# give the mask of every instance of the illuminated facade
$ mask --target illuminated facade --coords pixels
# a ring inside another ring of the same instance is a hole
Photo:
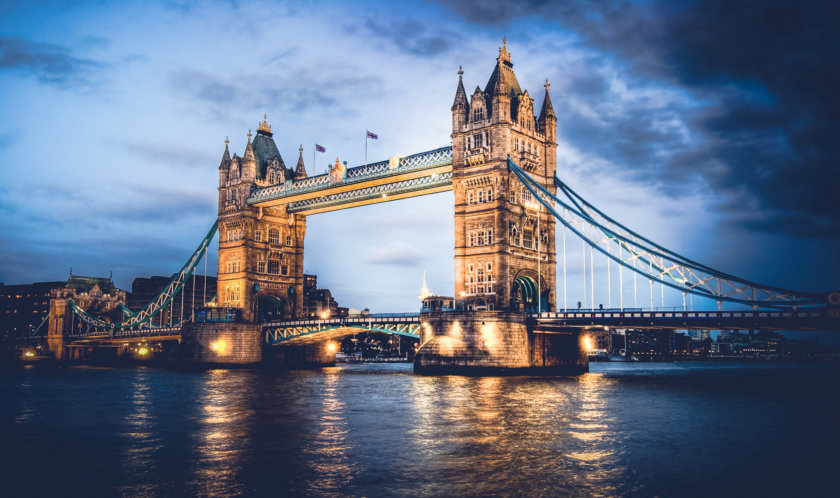
[[[463,71],[459,71],[459,81],[452,109],[452,180],[455,203],[455,291],[458,304],[469,310],[491,310],[495,309],[536,311],[538,298],[542,299],[542,311],[553,311],[555,300],[555,225],[553,216],[538,204],[529,191],[507,169],[507,155],[553,193],[553,179],[556,169],[556,120],[546,82],[544,99],[539,116],[534,114],[534,102],[527,90],[522,91],[515,75],[509,54],[504,45],[499,51],[496,65],[483,91],[478,86],[468,100],[463,83]]]
[[[230,156],[227,140],[219,171],[219,223],[218,302],[220,306],[241,308],[245,319],[262,321],[301,316],[303,309],[303,244],[306,227],[305,216],[287,212],[285,205],[266,207],[251,206],[246,202],[254,186],[258,188],[282,184],[307,177],[301,151],[295,170],[286,167],[274,141],[270,125],[264,120],[259,126],[252,144],[250,130],[246,148],[242,157]]]

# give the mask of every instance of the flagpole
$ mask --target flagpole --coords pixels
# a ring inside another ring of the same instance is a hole
[[[365,167],[367,163],[367,148],[368,138],[369,138],[367,130],[366,129],[365,140],[365,159],[364,163]]]

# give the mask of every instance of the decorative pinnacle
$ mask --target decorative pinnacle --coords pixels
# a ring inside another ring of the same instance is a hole
[[[463,68],[462,70],[462,65],[459,65],[459,71],[457,73],[459,76],[459,80],[463,78],[462,77],[464,73]]]
[[[299,151],[302,155],[303,148],[302,144],[300,144],[299,149]]]
[[[501,62],[503,61],[510,62],[510,55],[506,48],[506,37],[503,37],[503,47],[499,47],[499,54],[498,61]]]
[[[250,145],[252,134],[251,129],[249,129],[248,132],[247,136],[248,138],[248,142]]]
[[[225,142],[226,148],[229,144],[229,137],[227,136],[226,135]]]
[[[546,82],[544,86],[547,92],[549,92],[548,91],[550,87],[550,83],[548,78],[546,78]]]
[[[264,113],[264,118],[263,122],[258,124],[258,130],[264,132],[271,133],[271,129],[270,125],[267,124],[267,113]]]

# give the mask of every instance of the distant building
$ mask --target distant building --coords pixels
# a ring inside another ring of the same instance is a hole
[[[455,310],[455,302],[454,297],[433,295],[430,294],[425,296],[422,300],[422,306],[421,311],[424,312],[440,311]]]
[[[338,306],[329,289],[317,289],[317,275],[305,275],[304,274],[304,281],[303,313],[304,317],[316,318],[327,317],[345,317],[349,315],[349,308]]]
[[[31,334],[44,320],[48,316],[50,296],[52,289],[63,287],[66,282],[60,281],[52,281],[50,282],[36,282],[31,284],[11,285],[0,284],[0,337],[6,338],[11,337],[18,337]]]

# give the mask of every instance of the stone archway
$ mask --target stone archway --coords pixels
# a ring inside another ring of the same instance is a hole
[[[290,310],[286,298],[268,294],[261,294],[255,297],[253,308],[253,316],[255,321],[260,323],[285,319],[290,317]]]

